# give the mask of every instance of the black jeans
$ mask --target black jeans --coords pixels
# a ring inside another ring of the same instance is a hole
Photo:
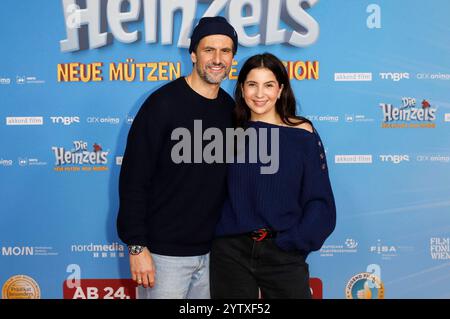
[[[258,242],[246,235],[238,235],[240,236],[223,237],[215,239],[212,246],[210,258],[210,272],[211,294],[212,299],[235,298],[257,299],[261,290],[261,297],[265,299],[285,298],[294,299],[311,299],[311,294],[309,284],[309,270],[304,256],[297,252],[288,252],[281,249],[274,243],[274,239],[268,239]]]

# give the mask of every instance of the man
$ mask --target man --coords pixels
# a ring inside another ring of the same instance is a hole
[[[174,161],[172,148],[177,144],[171,133],[178,128],[186,128],[195,137],[194,120],[201,120],[202,130],[213,127],[225,132],[226,127],[232,127],[233,100],[220,86],[221,81],[228,76],[238,43],[236,31],[223,17],[207,17],[201,19],[192,34],[189,50],[193,64],[193,73],[169,83],[157,90],[147,98],[135,118],[129,133],[120,175],[119,187],[120,205],[117,223],[119,237],[129,246],[131,277],[140,285],[139,298],[189,299],[200,298],[210,298],[209,285],[209,251],[215,228],[226,191],[226,170],[225,161],[208,164],[197,159],[203,155],[193,142],[192,153],[187,155],[193,159],[190,163]]]

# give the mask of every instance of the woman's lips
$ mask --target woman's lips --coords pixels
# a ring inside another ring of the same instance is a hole
[[[257,106],[263,106],[265,105],[267,101],[265,100],[261,101],[253,100],[253,103]]]

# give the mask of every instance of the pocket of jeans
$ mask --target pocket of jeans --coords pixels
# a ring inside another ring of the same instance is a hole
[[[264,259],[267,263],[286,264],[290,264],[295,263],[301,265],[307,265],[304,256],[298,251],[286,251],[277,246],[273,239],[266,240],[266,248],[263,253]]]
[[[224,254],[222,255],[236,254],[236,252],[240,252],[242,248],[243,242],[242,244],[243,239],[242,236],[229,236],[227,237],[218,237],[214,239],[212,245],[211,250],[212,255]]]

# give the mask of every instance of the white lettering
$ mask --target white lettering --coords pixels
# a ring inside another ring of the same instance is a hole
[[[136,30],[128,32],[124,24],[138,20],[143,10],[144,31],[146,43],[156,43],[158,36],[158,25],[160,34],[159,39],[164,46],[173,44],[174,18],[175,13],[181,11],[181,23],[177,46],[186,49],[190,43],[190,37],[196,17],[198,3],[204,0],[187,1],[183,0],[111,0],[107,1],[97,0],[86,0],[86,7],[82,9],[76,4],[76,0],[61,0],[64,14],[67,39],[60,40],[60,51],[65,52],[72,52],[87,48],[91,49],[103,47],[111,43],[109,35],[122,43],[132,43],[138,41],[140,33]],[[218,16],[226,7],[226,14],[229,21],[236,29],[240,43],[245,46],[250,46],[286,43],[298,47],[305,47],[315,43],[319,35],[319,23],[306,12],[305,8],[314,6],[319,0],[272,0],[268,1],[254,0],[209,0],[210,3],[203,16]],[[259,26],[259,31],[253,35],[248,35],[245,30],[246,26]],[[283,29],[278,29],[280,18],[294,29],[290,31]],[[128,3],[128,12],[121,12],[124,3]],[[243,17],[242,12],[244,8],[251,14]],[[100,30],[104,20],[107,30]],[[86,34],[79,29],[84,26],[88,30]]]

